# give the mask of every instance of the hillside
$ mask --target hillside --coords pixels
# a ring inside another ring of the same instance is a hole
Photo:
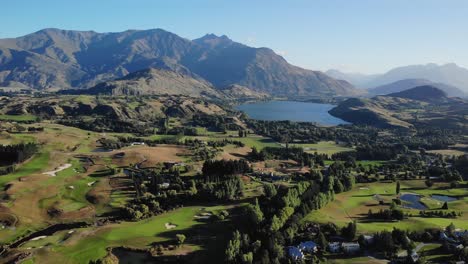
[[[446,93],[438,88],[428,85],[420,86],[399,92],[386,95],[389,97],[395,97],[408,99],[421,101],[432,102],[442,102],[447,101],[447,93]]]
[[[247,87],[238,85],[231,85],[229,86],[224,88],[221,92],[229,98],[237,99],[254,100],[258,100],[265,99],[271,97],[267,93],[257,92]]]
[[[190,76],[184,74],[169,70],[147,69],[131,73],[124,77],[113,81],[109,81],[101,83],[89,89],[73,90],[66,90],[62,93],[80,93],[84,94],[131,95],[183,95],[195,97],[200,97],[204,96],[211,97],[219,97],[223,96],[208,83],[201,79],[196,79]]]
[[[370,95],[386,95],[392,93],[400,92],[406,90],[416,87],[426,85],[430,85],[439,89],[445,92],[448,96],[453,97],[465,97],[467,94],[462,91],[458,88],[453,86],[441,83],[435,83],[425,79],[405,79],[388,84],[369,89],[368,91]]]
[[[308,70],[291,65],[283,58],[268,48],[254,48],[235,42],[224,36],[209,35],[192,41],[161,29],[143,30],[132,30],[116,33],[97,33],[93,31],[76,31],[53,29],[46,29],[18,38],[0,40],[0,86],[12,81],[36,89],[55,89],[88,88],[93,87],[100,83],[122,78],[130,73],[151,68],[170,70],[190,76],[200,76],[217,88],[237,84],[249,87],[253,90],[281,96],[347,96],[360,93],[348,82],[333,79],[321,72]]]
[[[468,125],[466,117],[468,114],[468,102],[462,99],[446,97],[445,93],[439,89],[431,86],[421,86],[412,89],[384,96],[378,96],[368,99],[349,99],[343,102],[336,107],[330,110],[330,114],[356,124],[364,124],[379,127],[390,127],[411,128],[416,127],[461,129],[468,132]]]

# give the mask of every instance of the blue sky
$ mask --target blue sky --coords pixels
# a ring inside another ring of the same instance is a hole
[[[284,56],[289,62],[309,69],[324,70],[331,68],[337,68],[342,70],[369,73],[383,72],[393,67],[411,64],[454,62],[468,68],[468,1],[462,0],[283,0],[79,0],[7,0],[2,2],[2,14],[0,18],[0,38],[21,36],[47,27],[81,30],[94,30],[98,32],[112,32],[134,29],[162,28],[190,39],[199,37],[207,33],[224,34],[237,41],[256,47],[269,47]]]

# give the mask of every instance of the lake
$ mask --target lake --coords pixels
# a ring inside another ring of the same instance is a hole
[[[421,196],[417,194],[407,193],[405,193],[400,196],[400,199],[406,202],[403,206],[404,207],[421,210],[424,210],[428,208],[424,205],[424,204],[420,202]]]
[[[305,102],[285,101],[269,101],[267,102],[262,102],[243,104],[236,107],[237,110],[245,111],[252,119],[273,121],[282,120],[287,120],[301,122],[314,122],[322,125],[331,126],[348,123],[329,114],[328,111],[335,107],[334,105]]]

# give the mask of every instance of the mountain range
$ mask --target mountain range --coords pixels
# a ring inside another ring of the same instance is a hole
[[[121,85],[132,82],[143,84],[144,94],[152,89],[170,89],[173,84],[153,87],[155,82],[142,81],[140,74],[165,75],[165,80],[177,79],[176,89],[186,89],[189,82],[196,83],[197,89],[210,93],[214,89],[219,89],[233,85],[240,85],[257,92],[277,96],[297,97],[322,96],[353,96],[361,93],[348,82],[332,78],[322,72],[303,69],[292,65],[269,48],[253,48],[233,41],[227,37],[210,34],[196,40],[189,40],[161,29],[143,30],[131,30],[115,33],[97,33],[93,31],[77,31],[54,29],[46,29],[21,37],[9,39],[0,39],[0,86],[25,86],[40,90],[56,90],[78,88],[108,89],[114,85],[114,91],[126,91]],[[157,72],[149,70],[150,68],[164,71]],[[122,87],[115,90],[115,86]]]
[[[414,79],[424,80],[428,82],[447,85],[457,88],[465,93],[468,93],[468,70],[453,63],[440,65],[432,63],[424,65],[413,65],[395,68],[383,74],[379,74],[369,75],[353,73],[344,73],[337,70],[330,70],[325,73],[334,78],[345,80],[360,88],[373,88],[403,80]]]
[[[416,87],[428,85],[435,87],[445,92],[448,96],[453,97],[464,97],[468,94],[462,91],[456,87],[442,83],[435,83],[425,79],[405,79],[388,84],[369,89],[368,91],[370,95],[385,95],[393,93],[399,92],[410,89]]]

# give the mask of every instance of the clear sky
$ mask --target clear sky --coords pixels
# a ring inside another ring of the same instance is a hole
[[[21,36],[45,28],[52,27],[64,29],[89,30],[100,32],[112,32],[134,29],[162,28],[189,39],[197,38],[207,33],[224,34],[236,41],[256,47],[269,47],[284,56],[289,62],[309,69],[322,70],[333,68],[349,71],[369,73],[383,72],[393,67],[411,64],[440,63],[454,62],[468,68],[468,1],[464,0],[275,0],[74,0],[4,0],[1,5],[0,26],[0,38]]]

